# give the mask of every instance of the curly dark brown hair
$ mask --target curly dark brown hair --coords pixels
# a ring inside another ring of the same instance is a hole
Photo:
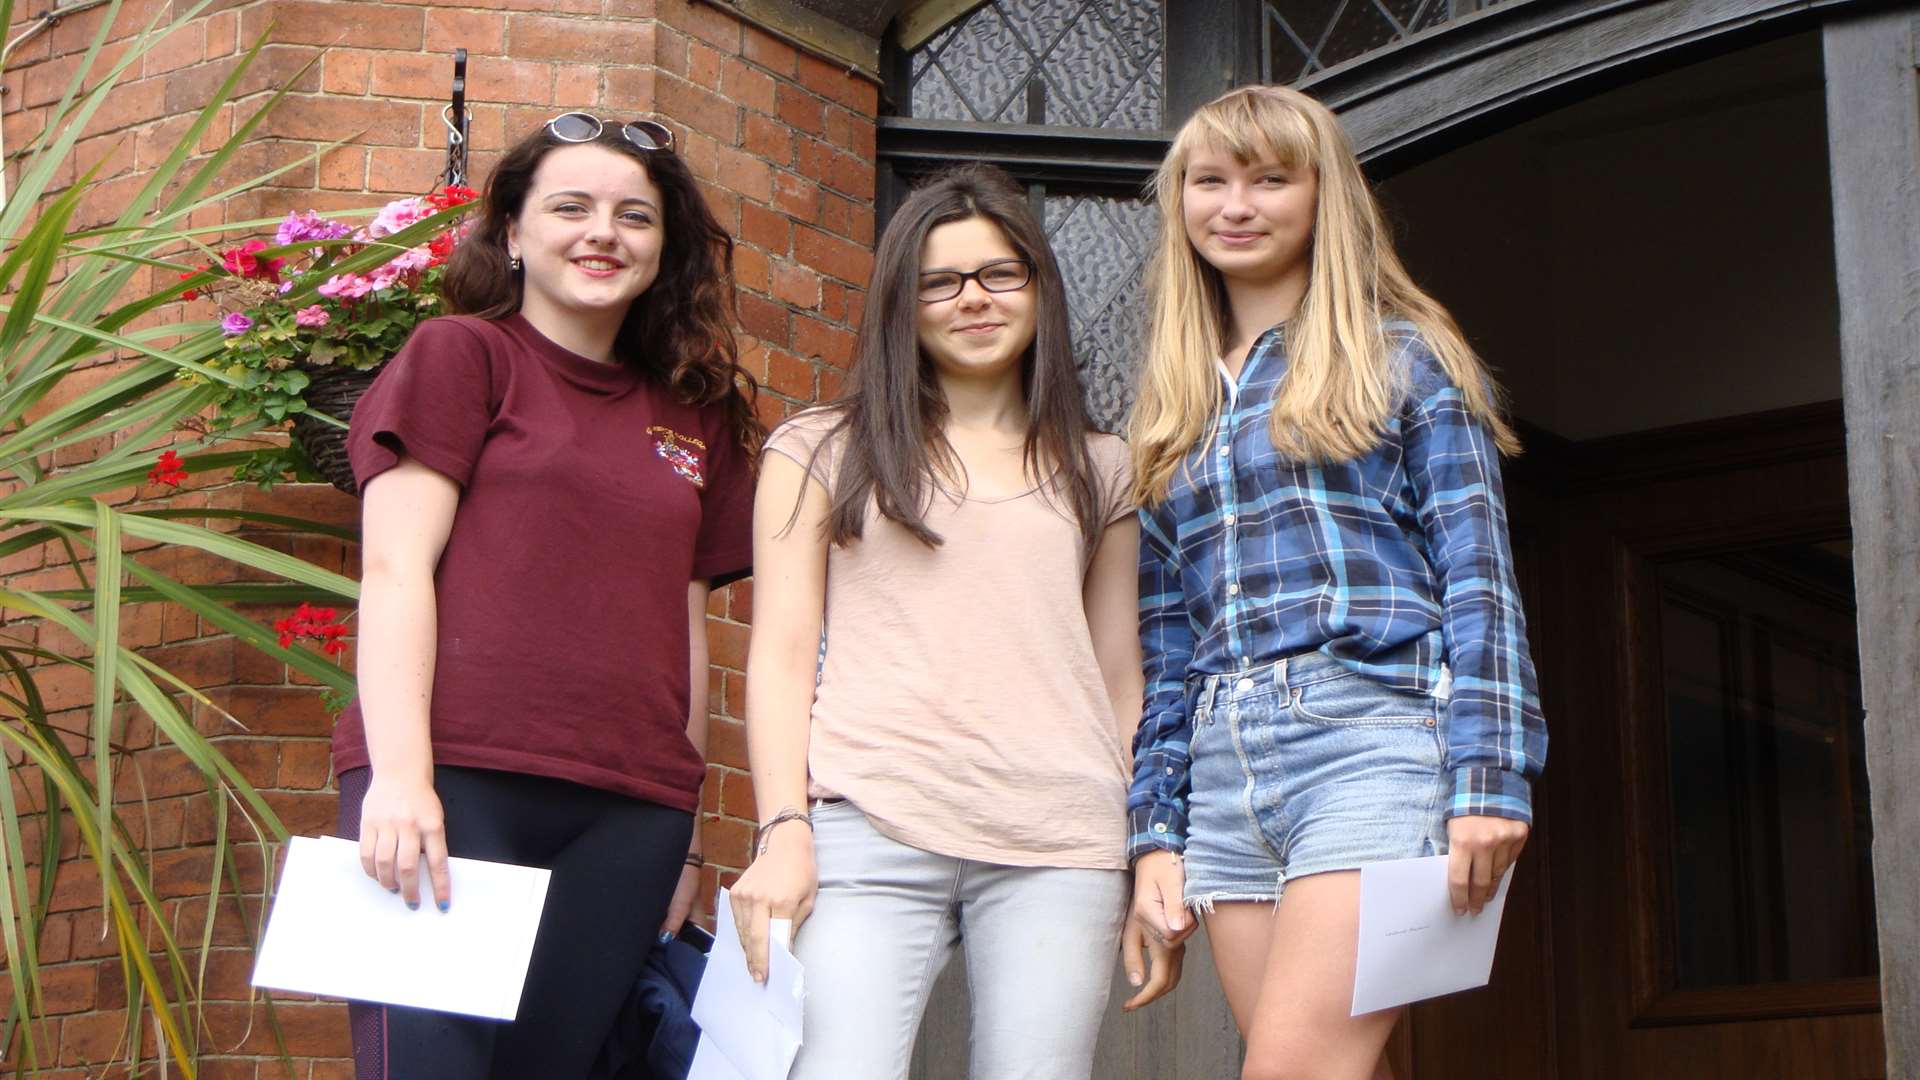
[[[713,215],[685,163],[672,151],[643,151],[621,135],[619,125],[610,123],[591,144],[631,158],[641,165],[661,194],[664,241],[657,278],[631,305],[614,342],[614,359],[655,379],[685,404],[723,404],[730,429],[752,460],[766,435],[754,409],[758,385],[739,363],[734,327],[733,239]],[[509,150],[492,172],[472,226],[451,257],[442,287],[448,312],[498,320],[520,310],[523,298],[523,275],[512,268],[507,246],[508,225],[520,215],[539,165],[554,149],[583,144],[557,139],[543,125]]]

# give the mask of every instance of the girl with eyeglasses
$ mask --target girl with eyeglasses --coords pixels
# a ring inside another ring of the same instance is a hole
[[[1125,801],[1127,747],[1138,717],[1140,682],[1135,583],[1137,532],[1124,444],[1089,429],[1069,341],[1066,296],[1053,255],[1023,191],[1001,171],[974,165],[943,174],[908,197],[881,236],[848,391],[834,404],[793,416],[769,438],[755,505],[756,594],[746,696],[749,751],[760,821],[756,857],[730,896],[750,969],[765,978],[769,918],[792,919],[807,985],[803,1041],[791,1080],[902,1079],[933,981],[958,947],[964,949],[972,995],[974,1080],[1087,1078],[1126,914]],[[1146,965],[1136,924],[1125,954],[1141,1006],[1178,980],[1180,953],[1157,946]]]
[[[363,868],[409,907],[460,904],[446,869],[449,855],[551,868],[550,886],[516,1020],[509,1024],[407,1008],[354,1004],[351,1021],[359,1080],[586,1078],[654,940],[679,927],[691,907],[700,859],[694,821],[704,774],[708,681],[704,623],[709,589],[749,572],[752,463],[761,436],[731,330],[731,247],[663,126],[566,113],[517,143],[495,167],[471,230],[453,254],[443,288],[450,315],[423,322],[356,406],[348,448],[364,501],[357,702],[342,716],[333,741],[343,835],[360,839]]]
[[[1162,237],[1151,275],[1149,348],[1131,428],[1136,496],[1143,506],[1140,572],[1147,689],[1129,802],[1137,913],[1170,941],[1192,932],[1189,908],[1203,916],[1225,993],[1247,1045],[1244,1079],[1305,1076],[1333,1080],[1391,1077],[1381,1052],[1401,1009],[1351,1017],[1361,865],[1445,853],[1454,910],[1481,911],[1524,845],[1546,741],[1508,538],[1498,456],[1518,449],[1491,378],[1443,307],[1411,282],[1345,135],[1329,109],[1291,89],[1251,86],[1202,106],[1177,134],[1156,178]]]

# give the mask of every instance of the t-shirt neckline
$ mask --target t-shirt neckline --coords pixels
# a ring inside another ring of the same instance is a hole
[[[503,325],[533,351],[547,361],[567,380],[585,389],[602,393],[616,393],[631,389],[641,381],[641,374],[623,364],[599,362],[565,348],[541,333],[517,310],[502,321]]]

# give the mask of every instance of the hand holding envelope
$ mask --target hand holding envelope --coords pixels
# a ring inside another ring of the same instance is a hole
[[[787,920],[773,920],[769,928],[768,977],[764,985],[752,979],[734,922],[727,889],[721,889],[717,898],[714,941],[691,1012],[703,1033],[687,1080],[785,1080],[802,1041],[803,970],[788,947],[791,925]]]
[[[363,871],[357,842],[333,837],[292,839],[251,982],[257,986],[509,1020],[516,1014],[550,878],[549,870],[459,858],[449,859],[449,872],[460,888],[461,902],[443,914],[430,905],[412,910]]]
[[[1456,915],[1453,909],[1447,874],[1447,855],[1368,864],[1362,867],[1357,961],[1351,1014],[1356,1016],[1487,984],[1489,979],[1512,871],[1503,875],[1492,899],[1479,914]]]

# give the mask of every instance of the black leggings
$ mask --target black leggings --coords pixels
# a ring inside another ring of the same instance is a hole
[[[516,1020],[506,1023],[406,1007],[350,1003],[356,1077],[365,1080],[585,1080],[663,923],[691,836],[690,813],[561,780],[481,769],[435,766],[434,785],[444,810],[450,855],[549,868],[553,872]],[[358,767],[340,774],[340,835],[356,840],[371,769]],[[433,903],[423,867],[422,899]]]

